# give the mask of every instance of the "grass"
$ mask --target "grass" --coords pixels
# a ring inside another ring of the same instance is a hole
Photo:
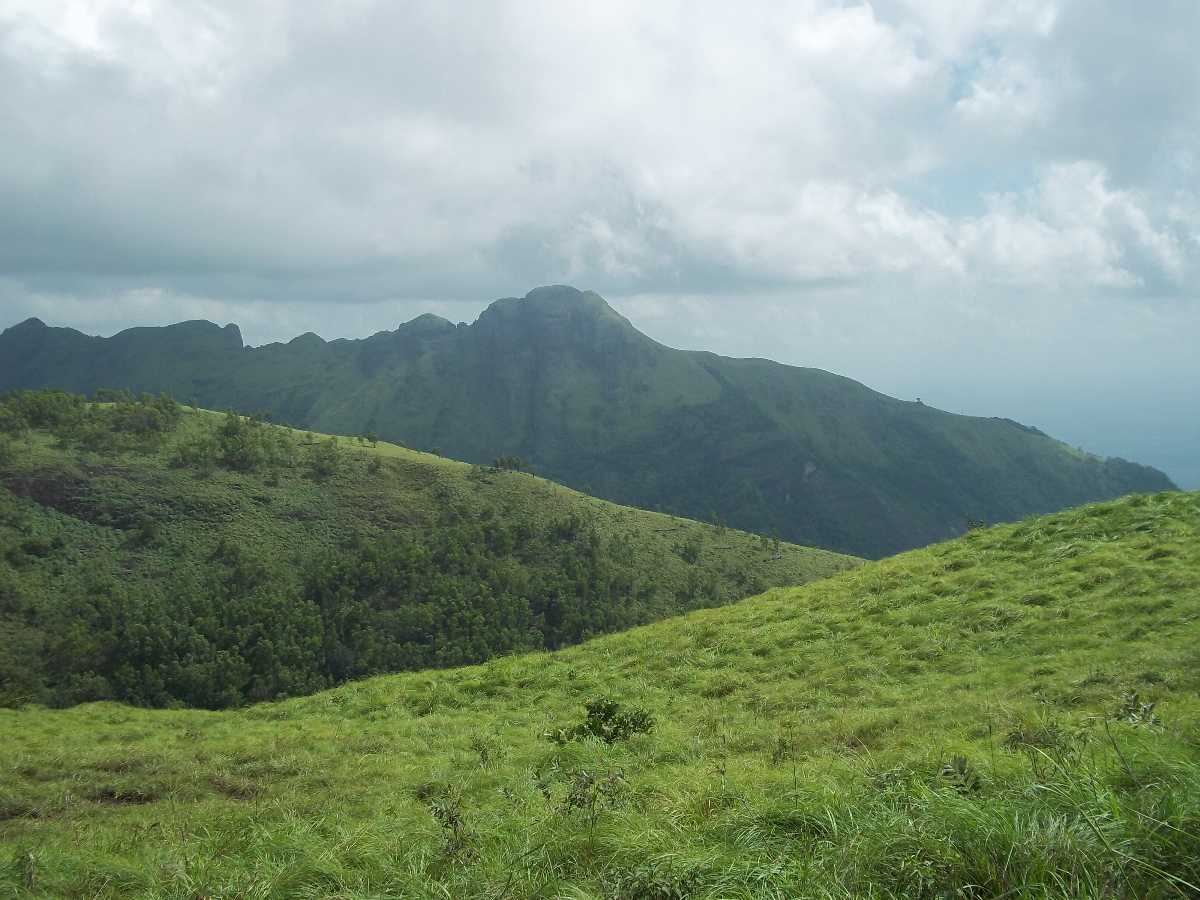
[[[225,712],[139,710],[104,703],[63,710],[0,710],[5,746],[0,775],[0,896],[107,897],[777,898],[808,897],[1190,897],[1200,895],[1200,654],[1195,641],[1200,610],[1200,494],[1166,493],[1095,505],[986,530],[795,588],[781,589],[720,609],[703,610],[554,653],[497,658],[481,666],[373,678],[301,699]],[[585,701],[604,696],[653,716],[653,730],[621,740],[546,740],[544,734],[583,722]]]
[[[377,607],[437,597],[440,611],[457,612],[474,630],[433,625],[417,636],[421,653],[361,656],[363,666],[325,674],[309,651],[294,668],[322,681],[295,679],[240,695],[258,700],[310,692],[356,674],[480,661],[505,650],[550,648],[694,608],[728,603],[776,585],[806,582],[860,564],[859,560],[724,528],[600,501],[527,473],[468,465],[395,445],[256,425],[253,433],[280,438],[286,451],[252,471],[179,465],[178,450],[198,448],[220,418],[203,411],[189,411],[165,438],[140,443],[140,450],[66,448],[46,430],[29,430],[0,464],[0,705],[33,700],[51,705],[116,697],[158,706],[173,698],[211,707],[238,705],[229,692],[139,693],[119,686],[152,681],[164,664],[163,645],[178,637],[191,657],[180,665],[213,668],[213,646],[244,659],[326,639],[319,621],[314,627],[311,563],[350,560],[365,547],[390,549],[404,542],[461,547],[487,556],[469,578],[439,568],[407,591],[380,588],[367,602]],[[305,461],[312,450],[338,442],[335,471],[321,477]],[[226,602],[212,601],[233,581],[230,547],[268,575],[248,566]],[[486,575],[493,578],[492,596],[505,599],[489,608],[471,595]],[[150,661],[126,664],[117,651],[144,646]],[[57,656],[78,661],[80,672],[43,670]],[[555,600],[560,622],[537,610]],[[143,643],[121,642],[137,623]],[[501,607],[521,623],[517,626],[490,610]],[[214,638],[202,651],[189,635]],[[330,590],[329,605],[350,608]],[[256,626],[262,640],[249,645]]]
[[[858,564],[854,557],[762,539],[749,533],[599,500],[527,472],[495,471],[383,441],[371,445],[359,439],[277,427],[303,446],[335,438],[343,454],[338,471],[329,479],[315,481],[299,468],[244,473],[218,469],[207,477],[169,465],[173,450],[219,419],[215,412],[196,410],[185,414],[184,422],[157,453],[63,451],[45,431],[30,431],[4,475],[8,483],[27,478],[80,484],[77,508],[65,516],[47,503],[35,512],[34,532],[72,531],[83,555],[98,556],[106,545],[120,545],[132,517],[143,515],[158,520],[163,539],[153,548],[130,547],[116,556],[122,573],[176,564],[161,557],[209,547],[217,530],[230,540],[281,558],[293,556],[299,546],[335,546],[354,533],[367,537],[435,528],[449,510],[468,518],[489,510],[512,519],[544,522],[575,515],[595,526],[604,539],[626,539],[632,548],[631,568],[674,592],[683,589],[696,569],[718,576],[731,600],[767,586],[806,582]],[[677,548],[690,543],[698,548],[697,566],[682,559]]]

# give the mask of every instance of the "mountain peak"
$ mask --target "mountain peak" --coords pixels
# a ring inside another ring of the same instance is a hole
[[[160,346],[185,347],[191,350],[244,350],[244,343],[239,327],[232,323],[221,326],[207,320],[195,319],[162,326],[139,326],[126,329],[113,336],[113,340],[124,346],[137,345],[149,347]]]
[[[455,325],[447,319],[432,313],[424,313],[409,321],[400,325],[396,330],[395,334],[426,336],[439,334],[455,330]]]
[[[510,297],[497,300],[490,304],[479,317],[479,323],[494,322],[501,319],[508,321],[514,320],[529,323],[559,321],[580,323],[587,322],[617,326],[636,333],[634,326],[614,309],[598,294],[592,291],[583,291],[568,285],[555,284],[538,287],[530,291],[522,298]]]
[[[303,347],[318,347],[323,346],[326,342],[318,335],[315,332],[309,331],[290,339],[287,343],[288,346]]]
[[[528,292],[522,300],[528,310],[536,310],[555,307],[589,311],[597,313],[609,313],[616,314],[610,305],[598,294],[592,291],[582,291],[572,286],[559,284],[538,287]]]
[[[521,342],[533,341],[561,349],[572,348],[594,348],[601,345],[632,344],[649,340],[595,292],[579,290],[567,285],[548,285],[531,290],[524,298],[509,297],[497,300],[487,307],[472,326],[472,333],[479,337]]]
[[[46,330],[48,327],[42,320],[36,317],[31,317],[23,321],[6,329],[4,333],[12,332],[15,333],[24,331],[29,332]]]

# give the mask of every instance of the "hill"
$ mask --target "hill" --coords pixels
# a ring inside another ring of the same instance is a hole
[[[137,710],[105,702],[66,710],[0,710],[7,750],[0,768],[0,844],[12,864],[1,882],[12,896],[488,897],[669,898],[694,897],[1193,897],[1200,893],[1200,663],[1195,638],[1200,606],[1200,494],[1164,493],[1090,506],[986,530],[817,581],[560,650],[499,659],[480,666],[373,678],[310,697],[226,712]]]
[[[180,408],[167,398],[134,398],[113,394],[101,405],[68,394],[18,393],[0,404],[0,705],[31,701],[53,705],[112,698],[152,706],[183,704],[215,708],[317,690],[367,674],[483,661],[500,653],[557,647],[694,608],[727,603],[771,586],[812,580],[856,564],[856,560],[718,527],[603,502],[518,470],[520,460],[502,459],[499,466],[472,466],[385,443],[301,433],[256,420]]]
[[[168,393],[207,407],[270,412],[277,421],[336,434],[375,432],[390,440],[482,464],[504,454],[524,457],[547,477],[612,501],[725,523],[804,544],[874,558],[961,534],[968,520],[998,522],[1134,492],[1171,489],[1170,479],[1156,470],[1121,460],[1092,457],[1010,420],[965,417],[884,396],[852,380],[819,370],[671,349],[646,338],[596,294],[557,285],[495,302],[468,327],[429,315],[363,340],[324,341],[309,333],[287,343],[247,349],[237,328],[193,321],[162,328],[137,328],[103,339],[29,320],[0,334],[0,388],[55,387],[86,393],[105,387]]]

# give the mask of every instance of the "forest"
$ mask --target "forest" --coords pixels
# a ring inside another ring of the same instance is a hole
[[[606,529],[586,509],[562,511],[552,504],[519,514],[501,503],[465,502],[436,484],[428,507],[409,527],[373,527],[364,510],[396,475],[367,440],[302,435],[259,418],[195,411],[167,397],[105,391],[89,399],[57,391],[18,391],[0,401],[0,702],[62,706],[105,698],[146,706],[226,707],[307,693],[369,674],[480,662],[500,654],[560,647],[688,609],[725,603],[766,586],[750,561],[741,568],[705,560],[706,535],[726,532],[699,524],[667,550],[671,566],[635,562],[644,536],[636,528]],[[328,497],[351,491],[351,513],[323,514],[284,505],[304,493]],[[496,479],[533,479],[500,458],[494,466],[459,467],[475,490]],[[771,561],[781,555],[778,541],[737,535],[756,557]],[[845,566],[844,559],[825,553],[832,571]],[[285,528],[278,540],[267,540],[268,528]],[[387,515],[415,515],[409,507]]]

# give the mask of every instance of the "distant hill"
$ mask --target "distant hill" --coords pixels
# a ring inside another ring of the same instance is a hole
[[[305,433],[229,415],[180,409],[167,398],[138,400],[111,393],[102,405],[51,392],[16,394],[0,404],[0,705],[27,702],[61,705],[108,698],[137,704],[218,707],[310,692],[368,674],[467,663],[521,650],[550,649],[694,608],[725,604],[772,586],[805,582],[860,564],[858,560],[661,514],[616,506],[516,470],[520,460],[500,460],[501,467],[467,465],[388,444]]]
[[[508,657],[474,667],[373,678],[308,697],[232,711],[140,710],[105,702],[61,710],[0,710],[0,894],[13,897],[500,898],[564,897],[627,900],[750,898],[1188,898],[1200,884],[1200,716],[1200,494],[1166,493],[1076,509],[991,529],[719,609],[704,610],[560,651]]]
[[[1128,493],[1173,488],[1167,476],[1147,466],[1084,454],[1037,431],[1009,420],[960,416],[885,396],[849,379],[818,370],[667,348],[639,332],[596,294],[557,285],[493,303],[469,326],[428,315],[365,339],[329,341],[308,333],[287,343],[246,349],[237,328],[193,321],[162,328],[137,328],[103,339],[29,320],[0,334],[0,389],[52,386],[85,393],[105,386],[168,393],[206,407],[268,412],[286,424],[340,434],[375,432],[387,439],[477,463],[512,454],[529,460],[540,474],[610,500],[728,524],[800,543],[873,558],[960,534],[968,521],[998,522]]]

